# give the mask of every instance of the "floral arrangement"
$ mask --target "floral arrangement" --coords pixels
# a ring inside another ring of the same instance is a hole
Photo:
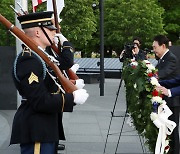
[[[168,107],[167,107],[166,103],[163,99],[163,94],[154,88],[159,85],[158,80],[158,71],[148,60],[140,61],[128,61],[130,60],[124,62],[122,76],[125,83],[126,91],[126,96],[128,113],[130,114],[133,120],[134,125],[139,134],[140,134],[146,138],[146,143],[149,147],[150,151],[154,152],[155,148],[155,154],[167,153],[169,150],[169,141],[167,135],[171,134],[175,126],[175,123],[167,119],[172,113]],[[158,131],[157,127],[159,129],[159,133]],[[168,132],[169,128],[171,130]]]

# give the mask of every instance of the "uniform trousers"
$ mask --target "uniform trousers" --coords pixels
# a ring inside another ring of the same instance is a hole
[[[20,144],[21,150],[21,154],[55,154],[55,143],[41,143],[37,142],[39,143],[22,144]]]

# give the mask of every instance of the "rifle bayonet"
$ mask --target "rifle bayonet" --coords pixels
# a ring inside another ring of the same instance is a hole
[[[17,16],[21,16],[21,15],[11,4],[10,6],[16,14]]]
[[[18,1],[17,3],[20,8],[20,10],[25,14],[23,15],[29,14],[27,13],[29,12],[25,11],[24,10],[20,3]]]

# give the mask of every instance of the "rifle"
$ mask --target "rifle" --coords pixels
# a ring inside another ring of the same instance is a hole
[[[10,6],[16,14],[17,16],[21,16],[21,15],[11,4]]]
[[[53,9],[55,10],[54,13],[55,23],[57,30],[57,31],[55,32],[60,33],[59,22],[58,24],[57,14],[56,3],[57,2],[53,1]],[[75,80],[79,79],[79,77],[70,69],[67,70],[71,83],[72,82],[74,84],[75,84]],[[57,46],[53,43],[51,46],[52,49],[58,54],[59,54],[60,46],[60,44],[58,44],[59,48],[58,50]],[[11,4],[10,6],[16,14],[17,16],[21,16],[22,14],[17,11]],[[29,13],[28,12],[23,10],[22,5],[21,7],[20,3],[17,2],[17,3],[21,10],[25,15]]]
[[[0,13],[0,23],[1,23],[14,35],[18,38],[32,50],[38,54],[46,63],[48,65],[52,68],[62,85],[66,92],[68,93],[72,93],[73,91],[77,90],[76,86],[69,80],[63,75],[59,68],[56,64],[52,62],[48,56],[48,54],[39,46],[37,44],[34,40],[29,37],[23,32],[18,28],[15,26],[3,16]]]
[[[54,13],[55,25],[57,29],[56,32],[59,33],[60,33],[59,22],[58,24],[57,10],[56,0],[52,0],[53,7]],[[72,80],[76,80],[80,78],[75,74],[77,73],[75,73],[70,69],[67,70],[70,80],[74,83],[75,81]],[[58,55],[60,47],[59,46],[59,50],[56,46],[51,46],[51,47]],[[60,46],[60,44],[57,45]]]

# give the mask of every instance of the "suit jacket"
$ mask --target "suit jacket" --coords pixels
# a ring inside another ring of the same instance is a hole
[[[162,80],[166,80],[176,78],[178,75],[177,67],[178,65],[178,60],[176,56],[170,51],[168,51],[160,61],[157,65],[156,67],[158,70],[158,74],[160,82]],[[179,98],[180,100],[179,96],[178,96],[171,98],[165,96],[164,98],[167,103],[168,106],[171,107],[176,106],[180,106]]]
[[[180,76],[177,77],[177,78],[169,80],[163,80],[159,82],[161,85],[169,89],[170,89],[172,96],[172,97],[176,96],[180,96]]]
[[[159,60],[160,62],[158,63],[156,67],[158,70],[159,81],[160,80],[164,80],[171,79],[175,78],[178,74],[177,68],[178,66],[178,60],[176,56],[170,51],[168,51],[161,60],[160,58]]]

